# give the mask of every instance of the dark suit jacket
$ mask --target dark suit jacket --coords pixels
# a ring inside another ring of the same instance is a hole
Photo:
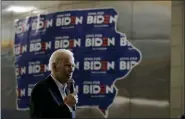
[[[48,76],[46,79],[41,81],[35,85],[32,91],[30,101],[30,114],[31,118],[72,118],[72,114],[67,106],[67,105],[64,104],[62,97],[55,82],[54,81],[51,76]],[[58,101],[58,105],[57,103]]]

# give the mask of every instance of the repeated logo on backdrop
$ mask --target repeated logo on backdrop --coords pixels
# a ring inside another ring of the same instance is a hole
[[[117,94],[118,90],[114,84],[116,80],[120,79],[124,80],[123,78],[128,75],[131,70],[141,61],[141,52],[133,46],[127,39],[126,34],[117,32],[116,30],[116,26],[118,14],[114,9],[110,9],[105,9],[78,10],[59,12],[49,14],[45,14],[27,18],[22,20],[17,20],[15,24],[16,29],[15,36],[15,54],[16,58],[15,65],[15,70],[17,82],[17,109],[28,109],[29,98],[32,89],[37,82],[45,79],[50,73],[48,70],[48,64],[49,58],[54,51],[61,48],[70,49],[74,53],[75,61],[75,71],[73,75],[75,82],[76,91],[78,94],[79,100],[78,107],[96,106],[105,117],[108,116],[108,110]]]

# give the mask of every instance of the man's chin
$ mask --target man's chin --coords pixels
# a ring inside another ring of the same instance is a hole
[[[66,81],[69,81],[72,77],[71,76],[67,76],[66,79]]]

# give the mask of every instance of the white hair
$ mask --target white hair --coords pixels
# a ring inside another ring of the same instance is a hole
[[[52,53],[51,57],[50,57],[48,66],[50,71],[52,71],[52,67],[53,63],[58,63],[59,64],[62,58],[63,58],[61,54],[65,54],[69,55],[74,59],[73,53],[69,50],[65,49],[60,49],[56,50],[56,51]]]

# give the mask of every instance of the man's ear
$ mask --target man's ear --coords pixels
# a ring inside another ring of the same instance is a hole
[[[57,72],[55,71],[57,71],[57,67],[56,63],[52,63],[54,64],[52,65],[53,71]]]

